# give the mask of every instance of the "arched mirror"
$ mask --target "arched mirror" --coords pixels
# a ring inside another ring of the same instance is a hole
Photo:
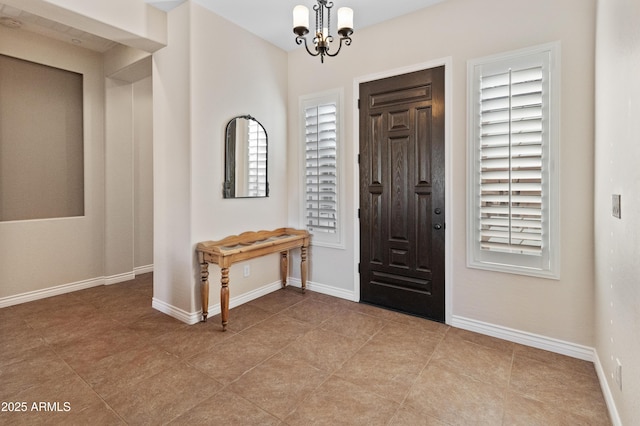
[[[268,141],[267,134],[264,128],[256,119],[249,115],[235,117],[230,120],[226,127],[225,164],[225,178],[223,192],[224,198],[237,198],[268,197],[269,189],[267,169],[268,149]]]

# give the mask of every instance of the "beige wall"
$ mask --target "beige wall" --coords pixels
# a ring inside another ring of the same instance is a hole
[[[154,148],[153,152],[154,186],[154,300],[160,301],[171,309],[179,309],[187,315],[195,309],[195,275],[192,270],[191,217],[191,183],[190,160],[191,151],[190,98],[191,91],[190,70],[190,10],[186,4],[172,11],[168,16],[168,46],[153,55],[153,86]]]
[[[151,173],[150,166],[134,156],[133,140],[137,150],[147,150],[143,157],[151,156],[151,81],[133,86],[110,80],[105,84],[104,68],[120,78],[139,80],[145,74],[150,76],[151,66],[149,54],[129,48],[117,48],[104,55],[66,43],[55,41],[21,30],[15,30],[0,26],[0,53],[84,74],[84,151],[85,215],[78,217],[0,223],[0,307],[92,286],[122,281],[133,276],[136,270],[148,270],[152,260],[152,240],[150,227],[136,226],[133,220],[138,217],[148,218],[152,216],[152,208],[150,179],[146,177],[146,187],[137,190],[145,195],[135,199],[134,173]],[[28,7],[31,12],[49,17],[50,3],[35,0],[17,5]],[[119,116],[113,110],[128,111],[135,116]],[[145,16],[141,28],[153,21],[152,17]],[[111,143],[105,143],[105,135],[111,136]],[[124,107],[119,110],[116,104],[121,101]],[[142,63],[143,72],[134,63]],[[74,17],[75,13],[70,12],[65,16]]]
[[[154,95],[154,306],[188,322],[197,321],[200,307],[199,269],[195,256],[195,244],[200,241],[217,239],[249,230],[271,229],[287,225],[286,101],[287,83],[286,53],[194,3],[188,2],[168,13],[169,45],[154,55],[153,91]],[[251,114],[263,124],[269,136],[269,161],[270,197],[259,199],[222,199],[222,186],[224,175],[224,132],[227,121],[240,114]],[[231,297],[237,297],[278,280],[278,257],[251,261],[251,276],[244,279],[239,265],[231,269]],[[212,266],[210,308],[219,302],[218,267]]]
[[[598,2],[596,81],[595,237],[596,243],[596,339],[595,344],[609,390],[616,404],[621,424],[630,425],[640,424],[640,314],[640,221],[640,170],[637,165],[640,154],[640,35],[640,4],[635,0],[610,0]],[[614,218],[611,213],[611,198],[613,194],[621,194],[621,219]],[[620,390],[614,378],[617,358],[622,363],[622,389]]]
[[[105,274],[110,282],[118,282],[132,277],[137,269],[150,270],[152,263],[153,232],[152,135],[152,95],[150,54],[120,46],[105,53],[105,69],[115,71],[107,76],[105,85],[106,103],[105,192]]]
[[[103,276],[104,240],[104,86],[101,55],[90,51],[21,31],[0,27],[0,53],[84,74],[84,100],[85,214],[81,217],[10,222],[0,223],[0,299],[47,289],[56,286],[79,282]]]
[[[105,138],[105,275],[110,277],[132,274],[133,270],[134,229],[133,224],[133,174],[134,170],[133,161],[133,116],[132,85],[128,82],[107,78],[105,82],[106,105],[105,110],[106,131]]]
[[[142,269],[146,271],[153,267],[153,116],[152,76],[149,76],[133,83],[133,130],[134,158],[133,162],[134,178],[134,204],[133,208],[134,214],[134,267],[136,271]]]
[[[343,88],[345,94],[346,156],[347,235],[356,233],[357,186],[352,171],[356,166],[353,133],[354,79],[443,58],[451,58],[452,109],[449,165],[453,168],[447,189],[451,202],[447,207],[451,219],[447,226],[452,266],[447,277],[453,308],[449,314],[456,320],[468,319],[588,346],[593,344],[593,161],[593,83],[595,0],[545,0],[534,2],[519,0],[450,0],[412,14],[355,32],[353,44],[323,64],[300,49],[289,55],[289,126],[290,212],[293,223],[300,223],[295,195],[300,193],[298,169],[297,105],[299,96],[335,88]],[[549,280],[469,269],[466,265],[466,62],[470,59],[546,43],[560,40],[562,49],[561,138],[561,280]],[[357,242],[348,238],[346,251],[317,247],[313,248],[311,281],[352,291],[357,287],[353,266],[358,260]]]

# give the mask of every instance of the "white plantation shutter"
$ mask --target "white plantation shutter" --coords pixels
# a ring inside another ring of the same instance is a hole
[[[305,165],[305,221],[307,229],[315,234],[319,233],[332,234],[337,233],[338,208],[337,177],[337,104],[334,102],[304,107],[305,145],[306,156]]]
[[[547,45],[542,48],[487,60],[472,61],[469,65],[470,115],[470,167],[469,260],[470,266],[543,276],[556,276],[557,248],[553,246],[557,238],[557,191],[551,189],[557,185],[557,172],[552,171],[557,141],[553,141],[552,132],[555,126],[554,83],[552,46]]]
[[[267,137],[259,123],[253,120],[248,120],[248,148],[247,153],[248,157],[247,180],[247,194],[250,196],[262,197],[267,195]]]
[[[482,76],[480,82],[480,154],[481,158],[480,177],[480,235],[481,249],[535,255],[541,255],[542,229],[542,144],[543,118],[542,95],[542,66],[521,70],[510,69],[506,72],[495,75]]]

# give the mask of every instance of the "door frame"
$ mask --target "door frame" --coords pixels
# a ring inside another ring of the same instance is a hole
[[[422,70],[441,66],[445,66],[445,142],[445,224],[450,225],[445,227],[445,323],[450,325],[452,321],[453,295],[453,263],[452,236],[453,222],[452,195],[451,190],[453,183],[452,126],[453,102],[452,84],[453,80],[452,57],[446,57],[430,61],[384,71],[354,78],[353,83],[353,104],[352,108],[353,114],[353,150],[354,158],[358,159],[359,149],[359,114],[358,101],[360,97],[359,86],[363,83]],[[356,301],[360,301],[360,275],[358,271],[358,265],[360,261],[360,228],[358,224],[357,210],[360,206],[358,201],[354,214],[355,219],[354,234],[354,259],[354,294]],[[359,184],[359,167],[353,167],[353,190],[355,201],[360,199]]]

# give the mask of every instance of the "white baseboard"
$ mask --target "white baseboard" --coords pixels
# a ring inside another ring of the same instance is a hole
[[[201,321],[202,317],[202,310],[195,312],[188,312],[153,297],[152,304],[153,308],[188,324],[192,325]],[[235,297],[230,298],[229,303],[229,309],[233,308],[268,294],[281,288],[281,282],[277,281],[254,290]],[[218,303],[208,307],[208,318],[221,313],[221,305]]]
[[[479,321],[454,315],[452,317],[451,326],[499,338],[505,340],[553,352],[588,361],[594,362],[595,358],[595,351],[593,348],[544,336]]]
[[[104,285],[104,277],[86,280],[60,285],[39,290],[27,292],[6,297],[0,298],[0,308],[16,305],[55,296],[72,292],[97,286]]]
[[[154,298],[152,302],[152,307],[157,310],[184,322],[190,325],[200,322],[202,317],[202,310],[190,313]],[[230,309],[241,305],[280,289],[281,285],[280,280],[235,297],[230,298],[229,305]],[[309,290],[353,301],[353,292],[346,291],[341,289],[308,281],[306,286]],[[208,318],[216,315],[221,312],[221,305],[218,303],[208,307]],[[300,279],[288,278],[288,285],[295,287],[301,287],[301,283]]]
[[[32,291],[0,298],[0,308],[6,307],[29,302],[60,295],[103,285],[110,285],[134,279],[135,275],[133,271],[125,273],[109,276],[98,277],[66,284],[50,287],[44,289]]]
[[[230,299],[229,304],[230,309],[241,305],[268,294],[274,291],[276,291],[282,288],[281,282],[277,281],[246,293],[232,298]],[[209,309],[208,315],[211,316],[219,314],[221,311],[221,307],[220,303],[210,306]]]
[[[306,286],[309,290],[335,297],[345,299],[351,301],[358,302],[359,298],[354,291],[349,291],[339,288],[331,286],[310,281],[307,281]],[[288,278],[288,285],[301,288],[301,280],[298,278]]]
[[[104,278],[105,282],[103,283],[106,285],[110,285],[119,283],[135,279],[135,275],[134,271],[124,273],[120,274],[118,274],[107,277]]]
[[[196,312],[190,313],[181,309],[171,305],[154,297],[152,300],[152,307],[157,310],[172,317],[177,319],[190,325],[200,322],[201,318],[201,312]]]
[[[597,351],[594,350],[594,354],[595,358],[594,363],[597,374],[608,410],[610,419],[614,426],[622,426],[622,422],[619,415],[612,393],[608,383],[604,369],[600,361]]]
[[[134,269],[134,273],[136,276],[139,275],[147,273],[153,272],[153,264],[150,264],[150,265],[135,267]]]

